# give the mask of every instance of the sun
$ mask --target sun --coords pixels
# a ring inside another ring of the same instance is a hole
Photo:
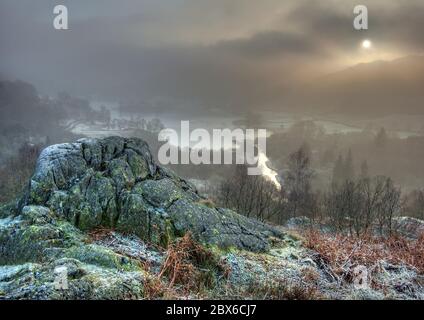
[[[365,49],[370,49],[372,45],[372,42],[369,40],[367,39],[362,42],[362,47]]]

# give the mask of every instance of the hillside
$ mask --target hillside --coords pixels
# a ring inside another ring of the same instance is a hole
[[[64,144],[48,147],[41,154],[34,174],[25,193],[16,206],[12,204],[0,208],[0,299],[108,299],[203,298],[314,299],[424,299],[422,266],[413,263],[422,252],[422,238],[409,242],[397,239],[384,243],[371,241],[366,247],[358,247],[355,242],[348,242],[317,234],[301,234],[273,227],[247,218],[228,209],[218,208],[212,203],[198,195],[196,189],[187,182],[154,162],[146,143],[142,140],[111,137],[100,140],[84,139],[71,144]],[[372,271],[372,279],[368,288],[355,287],[355,267],[362,263]],[[392,255],[394,247],[399,254]],[[337,247],[340,242],[347,245]]]
[[[309,106],[310,111],[351,115],[362,117],[373,116],[386,116],[392,114],[424,114],[424,108],[422,104],[424,96],[422,85],[424,81],[424,56],[410,56],[391,61],[379,61],[361,64],[352,67],[320,78],[301,86],[300,90],[303,94],[292,98],[294,105],[298,107]]]

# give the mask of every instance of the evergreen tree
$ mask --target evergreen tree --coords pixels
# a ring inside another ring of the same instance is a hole
[[[351,149],[350,148],[344,162],[344,181],[348,180],[349,181],[353,181],[354,179],[355,174],[354,173],[354,169],[353,158]]]
[[[311,182],[314,176],[314,171],[311,167],[310,154],[310,150],[305,143],[300,149],[289,156],[288,169],[286,176],[286,186],[288,193],[288,200],[290,209],[292,216],[303,215],[310,215],[311,213],[313,198]]]
[[[339,185],[343,182],[344,178],[344,170],[343,159],[340,153],[335,163],[335,165],[333,169],[333,174],[332,181],[333,185]]]
[[[385,148],[387,144],[388,138],[386,131],[384,127],[382,127],[379,131],[375,139],[375,144],[378,149],[383,149]]]
[[[364,179],[369,177],[369,169],[368,164],[366,160],[364,160],[361,164],[361,171],[360,176],[363,180]]]

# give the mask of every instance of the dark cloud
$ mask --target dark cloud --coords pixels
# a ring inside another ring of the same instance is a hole
[[[264,59],[265,58],[278,58],[284,55],[308,55],[306,56],[323,54],[322,48],[312,39],[308,35],[304,34],[289,33],[278,31],[259,32],[248,38],[230,40],[219,42],[216,46],[221,49],[236,54],[241,57],[247,57]]]
[[[424,28],[424,4],[421,0],[401,1],[362,1],[370,8],[370,31],[356,32],[352,26],[354,1],[292,1],[268,0],[264,1],[226,0],[177,0],[170,2],[149,0],[97,1],[66,0],[62,2],[69,7],[71,31],[55,31],[52,26],[54,1],[2,0],[0,7],[0,73],[33,82],[42,92],[53,93],[64,90],[74,94],[118,100],[166,101],[192,110],[193,106],[208,108],[217,107],[240,109],[245,107],[272,104],[280,105],[284,103],[288,88],[293,87],[299,79],[315,78],[326,72],[331,72],[344,62],[345,57],[355,55],[360,41],[366,36],[372,38],[378,47],[390,52],[408,54],[421,52],[423,44],[421,39]]]
[[[385,49],[394,48],[398,48],[406,51],[411,50],[424,50],[424,43],[422,40],[422,30],[424,30],[424,2],[420,0],[400,1],[389,1],[365,0],[360,3],[368,7],[369,21],[369,30],[364,30],[359,32],[352,27],[353,16],[353,7],[359,3],[357,1],[349,0],[344,2],[325,1],[300,1],[298,5],[284,17],[282,24],[287,23],[297,24],[297,28],[308,34],[312,37],[318,37],[335,46],[344,51],[350,51],[357,43],[358,39],[362,39],[365,37],[371,37]]]

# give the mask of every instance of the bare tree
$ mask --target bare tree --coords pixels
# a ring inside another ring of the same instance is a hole
[[[217,201],[221,206],[230,208],[240,213],[249,217],[253,217],[261,221],[274,219],[281,210],[281,199],[280,192],[272,182],[261,176],[253,176],[247,175],[247,165],[237,165],[232,176],[224,181],[218,186],[216,194]]]
[[[407,195],[405,200],[406,204],[405,209],[405,213],[419,219],[424,220],[424,191],[422,190],[414,190],[408,195]]]
[[[400,210],[402,206],[401,195],[400,189],[396,188],[392,180],[388,177],[380,176],[378,177],[361,179],[358,181],[347,180],[340,186],[333,185],[332,189],[326,196],[325,209],[333,225],[337,231],[341,231],[348,230],[350,234],[360,235],[372,233],[377,225],[381,235],[386,231],[390,234],[393,230],[393,218]]]
[[[5,165],[0,168],[0,202],[8,202],[19,196],[28,182],[28,180],[33,173],[38,156],[43,146],[39,145],[23,144],[18,151],[17,155],[10,158],[6,161]]]
[[[288,200],[287,208],[290,212],[292,217],[303,215],[309,216],[314,215],[316,205],[315,204],[316,200],[312,192],[311,181],[314,176],[314,172],[311,166],[310,151],[306,144],[300,148],[289,156],[288,169],[286,174],[285,184]]]
[[[383,191],[381,199],[380,205],[377,212],[377,218],[379,225],[380,234],[383,234],[385,227],[390,235],[393,231],[393,219],[396,214],[401,210],[402,204],[401,197],[401,193],[400,189],[396,188],[391,178],[386,178],[384,182]]]
[[[342,185],[333,185],[331,190],[327,193],[325,202],[327,214],[336,230],[341,232],[347,229],[352,235],[354,231],[358,235],[362,227],[361,210],[362,212],[361,199],[361,193],[358,184],[353,181],[346,180]]]

